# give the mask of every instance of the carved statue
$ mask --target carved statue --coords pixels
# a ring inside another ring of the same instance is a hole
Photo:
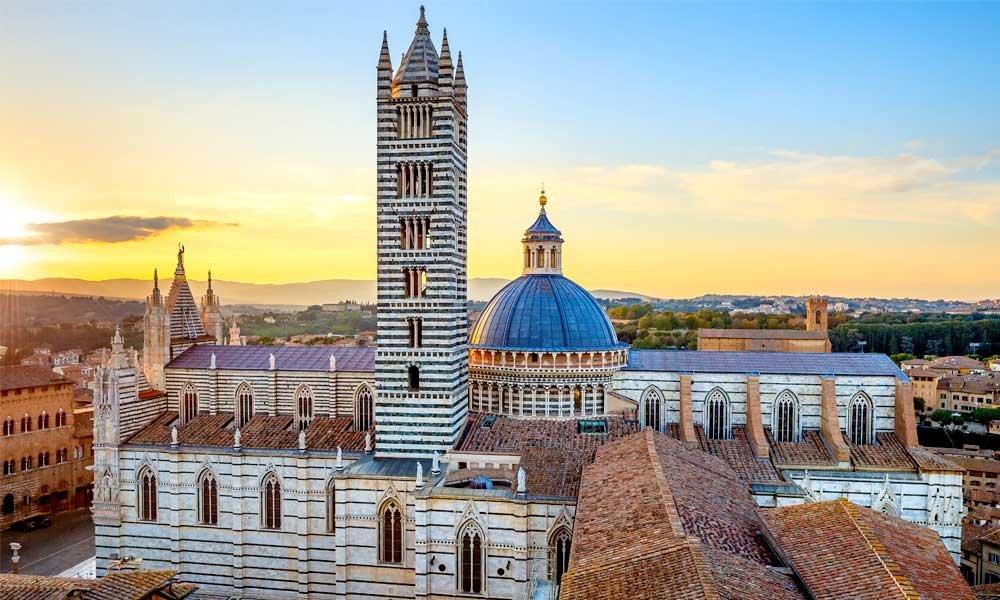
[[[217,368],[216,365],[216,354],[212,353],[210,357],[210,363],[209,368],[213,370]]]
[[[421,461],[417,461],[416,470],[416,480],[415,487],[420,490],[423,486],[423,469]]]
[[[436,475],[440,473],[440,459],[437,451],[434,451],[432,461],[432,468],[431,472]]]
[[[271,370],[275,370],[276,366],[276,360],[275,356],[272,352],[269,356],[269,369]]]
[[[526,494],[526,472],[522,466],[520,466],[517,473],[517,494]]]
[[[240,448],[241,446],[241,433],[240,429],[236,428],[234,435],[234,448]]]
[[[365,434],[365,453],[369,453],[372,451],[371,436],[370,432],[366,431]]]
[[[178,429],[175,424],[171,429],[171,445],[175,446],[179,444],[178,437]]]
[[[298,446],[300,451],[306,451],[306,436],[304,428],[303,430],[300,430],[298,437]]]
[[[342,456],[342,450],[340,446],[337,447],[336,464],[336,468],[338,471],[343,470],[344,466]]]

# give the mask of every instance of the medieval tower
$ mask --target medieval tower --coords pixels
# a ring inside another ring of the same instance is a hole
[[[424,457],[452,449],[464,425],[467,411],[467,168],[467,90],[460,53],[454,69],[445,31],[438,56],[421,6],[415,36],[394,73],[385,32],[377,68],[377,156],[378,344],[376,362],[376,449],[380,456]]]

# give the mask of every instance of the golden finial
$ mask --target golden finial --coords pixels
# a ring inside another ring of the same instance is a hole
[[[540,206],[544,207],[547,203],[547,198],[545,194],[544,185],[545,184],[542,184],[541,193],[539,198],[539,202]]]

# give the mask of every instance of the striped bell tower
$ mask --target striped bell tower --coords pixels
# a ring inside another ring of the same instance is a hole
[[[397,70],[392,69],[387,37],[384,32],[377,70],[377,202],[378,300],[376,377],[376,454],[383,457],[426,457],[452,449],[464,426],[468,408],[467,291],[467,130],[466,85],[460,53],[454,69],[445,31],[438,56],[421,6],[415,35]]]

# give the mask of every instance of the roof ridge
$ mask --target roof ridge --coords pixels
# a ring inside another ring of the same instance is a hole
[[[845,498],[841,498],[836,501],[872,550],[901,593],[906,600],[920,600],[921,596],[912,582],[901,570],[899,566],[879,540],[870,526],[860,521],[860,512],[857,507]]]
[[[684,528],[671,491],[665,477],[662,463],[659,459],[655,444],[654,432],[650,427],[644,430],[647,451],[652,464],[653,474],[660,492],[660,495],[668,515],[668,520],[675,534],[682,537],[686,536]]]

